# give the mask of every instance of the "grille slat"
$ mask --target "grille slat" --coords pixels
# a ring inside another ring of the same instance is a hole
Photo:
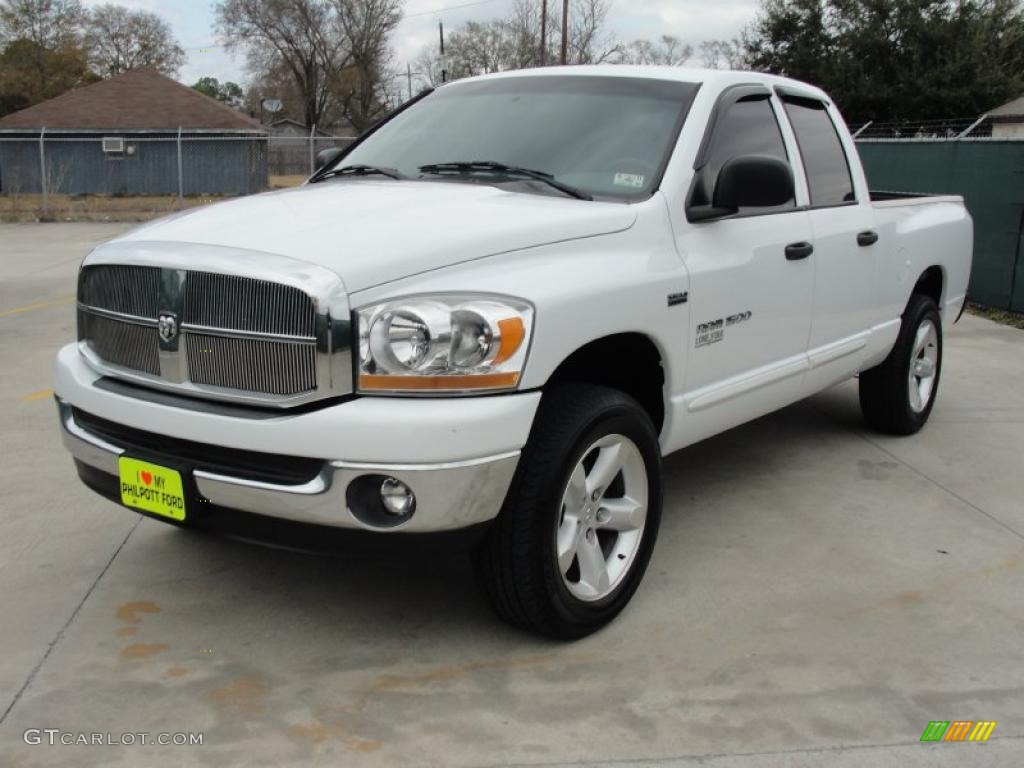
[[[158,345],[158,333],[156,328],[112,319],[79,310],[79,320],[80,336],[90,341],[93,349],[98,356],[107,362],[127,368],[158,376],[160,372]]]
[[[85,305],[146,318],[155,319],[158,315],[160,268],[123,265],[98,265],[84,268],[80,274],[79,301]]]
[[[190,272],[186,284],[182,323],[220,329],[312,338],[315,333],[316,304],[311,297],[294,287],[252,278],[201,272]]]
[[[309,344],[241,338],[233,338],[194,333],[186,335],[185,346],[189,357],[190,375],[193,383],[277,395],[293,395],[313,390],[316,386],[315,346]]]
[[[180,321],[183,336],[179,354],[186,356],[191,383],[273,396],[299,395],[317,390],[316,335],[316,301],[298,288],[265,280],[240,276],[191,271],[186,276]],[[79,339],[88,342],[96,355],[107,362],[157,377],[161,376],[157,318],[163,309],[162,299],[173,308],[174,301],[161,296],[161,268],[120,265],[95,265],[82,269],[79,284],[79,301],[83,306],[144,318],[154,323],[148,326],[79,310]],[[233,333],[286,337],[278,339],[251,338]],[[202,328],[216,329],[221,335],[202,332]]]

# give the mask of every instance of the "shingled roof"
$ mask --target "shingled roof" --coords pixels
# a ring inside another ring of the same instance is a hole
[[[217,101],[154,70],[140,69],[67,92],[59,96],[0,118],[0,130],[23,129],[78,130],[175,130],[179,127],[192,130],[263,131],[263,126],[259,122]]]

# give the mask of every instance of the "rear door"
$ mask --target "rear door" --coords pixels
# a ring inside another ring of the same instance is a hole
[[[874,214],[866,190],[856,191],[852,169],[857,158],[849,158],[830,107],[819,99],[782,91],[780,96],[798,146],[808,190],[809,202],[808,214],[813,237],[815,268],[814,303],[808,351],[811,373],[808,377],[808,389],[815,390],[849,377],[858,371],[866,353],[877,302],[876,273],[879,250],[878,235],[874,228]]]
[[[801,202],[793,198],[786,204],[771,208],[741,210],[735,215],[711,221],[680,222],[677,243],[690,275],[691,324],[685,398],[685,442],[691,442],[785,405],[799,397],[805,365],[814,289],[814,258],[809,258],[812,235],[808,215]],[[695,163],[694,181],[688,195],[688,208],[711,199],[719,170],[730,159],[745,155],[770,155],[792,163],[794,151],[781,132],[777,103],[765,86],[747,85],[730,87],[719,97]]]

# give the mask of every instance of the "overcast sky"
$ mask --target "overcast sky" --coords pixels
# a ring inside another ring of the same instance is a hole
[[[671,34],[695,45],[704,39],[732,38],[752,19],[758,4],[757,0],[612,0],[609,27],[620,39],[654,38],[662,34]],[[213,0],[120,0],[119,4],[148,10],[163,16],[171,25],[179,41],[187,50],[188,59],[178,76],[189,85],[204,75],[242,83],[245,78],[244,58],[230,56],[220,46],[213,29]],[[443,20],[447,29],[469,20],[486,20],[505,16],[514,0],[417,0],[406,0],[404,17],[393,37],[393,46],[400,66],[415,58],[425,46],[436,44],[438,20]],[[86,7],[119,0],[83,0]],[[560,0],[548,0],[553,6]]]

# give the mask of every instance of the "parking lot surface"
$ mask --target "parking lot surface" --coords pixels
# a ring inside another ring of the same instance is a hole
[[[464,558],[318,557],[263,548],[171,528],[115,506],[82,487],[59,441],[49,371],[56,348],[74,338],[73,296],[77,264],[91,246],[127,228],[123,224],[0,225],[0,421],[4,444],[0,489],[0,764],[22,766],[201,765],[504,765],[843,766],[1022,765],[1024,749],[1024,333],[967,315],[948,337],[940,395],[929,426],[914,438],[886,438],[862,429],[854,381],[668,457],[662,532],[646,580],[632,603],[610,628],[573,645],[545,641],[506,627],[492,617]],[[55,729],[74,734],[202,733],[202,746],[68,746],[25,743],[26,729]],[[931,720],[998,721],[989,743],[918,743]]]

